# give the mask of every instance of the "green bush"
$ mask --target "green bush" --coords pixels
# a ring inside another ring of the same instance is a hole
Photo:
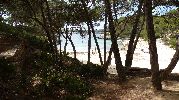
[[[171,38],[167,41],[169,41],[168,44],[169,44],[171,48],[176,48],[176,38]]]
[[[88,63],[90,64],[85,64],[81,66],[78,66],[75,70],[78,74],[84,77],[90,78],[94,78],[103,77],[104,76],[104,72],[103,74],[104,70],[105,69],[100,66],[96,64]]]
[[[70,76],[66,76],[68,77],[64,77],[63,80],[65,84],[64,83],[64,87],[67,91],[68,93],[69,91],[70,95],[75,95],[73,96],[77,95],[75,96],[79,95],[80,98],[84,98],[90,94],[91,92],[90,85],[85,82],[78,77]]]
[[[55,73],[54,75],[54,72],[50,74],[47,74],[47,78],[46,76],[41,79],[42,83],[34,88],[34,92],[33,90],[32,95],[34,95],[34,97],[39,98],[45,96],[54,97],[56,99],[60,99],[58,98],[65,100],[83,100],[88,97],[91,93],[92,90],[91,85],[86,82],[79,77],[68,74],[63,74]],[[63,91],[65,93],[60,93]]]
[[[34,97],[39,98],[45,96],[53,97],[59,99],[59,98],[65,100],[63,99],[67,100],[76,99],[76,100],[85,99],[91,92],[91,86],[79,77],[79,75],[74,74],[74,69],[72,69],[77,67],[73,67],[77,65],[81,66],[81,64],[76,58],[76,60],[72,58],[68,57],[62,57],[62,59],[67,59],[62,63],[70,63],[68,64],[63,64],[66,66],[61,67],[64,69],[60,70],[56,69],[53,64],[52,59],[52,55],[49,53],[40,51],[36,51],[33,55],[32,58],[33,64],[33,68],[36,69],[35,72],[38,77],[39,79],[40,77],[41,83],[33,88],[35,89],[33,91],[32,89],[31,95],[34,95]],[[61,91],[64,90],[65,92],[64,94],[60,94],[59,91]],[[68,67],[67,69],[67,65],[68,65]],[[70,62],[67,62],[68,61]]]

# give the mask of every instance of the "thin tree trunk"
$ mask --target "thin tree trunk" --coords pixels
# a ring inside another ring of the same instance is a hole
[[[75,46],[71,38],[72,37],[67,35],[67,37],[71,44],[73,49],[74,55],[75,60],[76,58],[76,51]],[[71,30],[71,34],[72,36],[73,29]]]
[[[137,27],[139,26],[140,17],[141,15],[141,11],[143,3],[143,0],[140,0],[138,8],[138,11],[136,12],[138,12],[135,19],[135,24],[134,24],[130,38],[130,39],[127,52],[126,56],[125,65],[127,67],[131,67],[133,58],[134,50],[135,52],[134,47],[134,42],[138,29]]]
[[[106,38],[107,24],[107,14],[105,9],[105,18],[104,31],[104,66],[103,64],[105,71],[104,69],[104,73],[106,73],[107,75],[107,71],[109,64],[110,63],[106,63]]]
[[[106,73],[109,65],[110,65],[111,61],[112,51],[112,44],[111,47],[109,51],[108,59],[107,60],[105,64],[104,62],[104,68],[105,68],[104,72]]]
[[[102,66],[103,64],[101,53],[100,50],[97,39],[93,25],[92,20],[86,7],[87,7],[86,4],[84,0],[81,0],[83,6],[87,16],[86,16],[88,20],[88,22],[91,28],[91,32],[92,31],[95,42],[99,56],[100,62]]]
[[[102,66],[103,64],[103,62],[100,50],[97,39],[94,28],[91,20],[90,23],[90,24],[92,31],[95,42],[99,56],[100,62]]]
[[[68,36],[68,34],[67,32],[65,37],[62,33],[62,35],[65,39],[66,37],[66,41],[68,40],[69,40],[73,49],[74,55],[75,60],[76,58],[76,51],[75,46],[71,38],[71,37]],[[67,43],[67,41],[65,44],[65,47]],[[65,51],[66,54],[66,50]],[[66,49],[66,47],[65,48]]]
[[[66,35],[65,38],[66,42],[65,40],[64,51],[65,55],[67,52],[66,53],[66,48],[68,44],[68,37],[67,39],[68,35],[68,30],[66,26],[65,35]]]
[[[107,25],[107,15],[105,11],[105,18],[104,31],[104,65],[106,62],[106,37]]]
[[[152,1],[150,0],[145,0],[145,11],[146,23],[146,27],[148,35],[149,48],[150,58],[151,69],[152,77],[152,82],[154,89],[159,90],[163,89],[162,88],[160,75],[159,70],[158,57],[156,43],[156,39],[155,34],[153,21],[152,10]]]
[[[89,23],[87,23],[88,29],[88,33],[89,37],[88,42],[88,63],[90,63],[91,53],[90,49],[91,51],[91,32]]]
[[[140,36],[140,34],[143,28],[145,20],[145,17],[143,17],[143,21],[139,31],[137,35],[134,43],[133,52],[133,54],[135,50],[138,42],[138,40]]]
[[[61,36],[62,32],[60,31],[58,31],[59,43],[60,49],[59,47],[60,51],[60,58],[62,56],[62,52],[61,43]]]
[[[122,64],[121,58],[120,55],[118,46],[117,42],[117,38],[115,29],[113,19],[111,8],[111,5],[109,0],[105,0],[105,4],[107,11],[108,16],[109,28],[111,37],[112,45],[112,50],[114,54],[116,67],[117,72],[119,77],[119,81],[121,81],[121,82],[125,80],[126,80],[125,70]]]

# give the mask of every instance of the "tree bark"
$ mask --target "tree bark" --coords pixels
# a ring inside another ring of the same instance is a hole
[[[106,37],[107,25],[107,15],[105,11],[105,18],[104,31],[104,63],[106,63]]]
[[[119,81],[123,82],[122,81],[126,80],[125,70],[122,64],[121,58],[120,55],[118,46],[117,41],[116,31],[114,25],[112,13],[111,9],[111,5],[109,0],[105,0],[105,4],[107,11],[108,16],[109,28],[111,37],[112,45],[112,50],[114,54],[115,59],[116,69],[118,74],[119,80]]]
[[[86,7],[87,7],[86,4],[84,0],[81,0],[83,6],[87,16],[86,16],[88,20],[88,22],[91,28],[91,32],[92,31],[95,42],[99,56],[100,62],[102,66],[103,64],[101,53],[100,50],[97,39],[93,25],[92,20]]]
[[[109,51],[108,59],[107,60],[104,64],[104,69],[105,67],[104,73],[107,73],[108,66],[109,66],[111,62],[112,50],[112,44],[111,47]]]
[[[104,73],[106,73],[107,75],[107,71],[109,63],[106,63],[106,38],[107,24],[107,17],[106,8],[105,11],[105,18],[104,31],[104,65],[103,66],[105,70],[104,69]]]
[[[172,71],[175,67],[179,59],[179,51],[178,48],[173,56],[173,58],[172,58],[170,63],[167,68],[161,71],[161,79],[163,80],[167,79],[168,76]]]
[[[74,55],[75,60],[76,58],[76,51],[75,46],[71,38],[72,37],[67,35],[67,37],[70,42],[73,49]],[[72,29],[72,31],[73,31],[73,30]],[[72,35],[72,32],[71,33]]]
[[[65,55],[66,53],[66,48],[68,44],[68,37],[67,39],[68,35],[68,30],[66,25],[65,36],[66,34],[65,38],[66,42],[65,40],[64,51]]]
[[[54,55],[53,53],[54,56],[54,60],[57,65],[59,59],[58,58],[58,53],[57,46],[56,42],[57,44],[55,34],[53,30],[52,20],[52,16],[51,16],[49,4],[47,0],[43,1],[45,2],[47,11],[47,22],[49,25],[49,31],[52,39],[53,51]]]
[[[163,89],[162,88],[160,75],[159,70],[158,57],[156,43],[156,39],[155,34],[153,21],[152,10],[152,0],[145,0],[145,11],[146,23],[146,27],[148,35],[149,50],[150,56],[151,71],[152,73],[152,82],[154,89],[159,90]]]
[[[136,48],[138,41],[138,40],[140,36],[140,34],[143,29],[144,24],[145,20],[145,17],[143,15],[143,21],[139,31],[134,42],[133,51],[133,53]]]
[[[143,0],[140,0],[139,3],[137,14],[135,20],[135,22],[133,26],[132,33],[131,34],[129,43],[127,52],[126,56],[125,65],[127,67],[131,67],[133,58],[134,50],[135,52],[134,47],[134,42],[137,32],[139,35],[138,30],[138,28],[136,28],[140,25],[139,24],[141,13],[142,6],[143,4]]]
[[[88,29],[88,33],[89,37],[88,42],[88,63],[90,63],[91,53],[90,49],[91,51],[91,32],[89,23],[87,23]]]
[[[67,40],[67,38],[70,42],[73,49],[74,55],[75,60],[76,58],[76,51],[75,46],[70,36],[68,36],[68,31],[65,32],[66,36],[65,36],[62,34],[63,37],[66,38],[66,44],[65,42],[64,52],[66,53]],[[71,34],[72,34],[72,33],[71,32]]]

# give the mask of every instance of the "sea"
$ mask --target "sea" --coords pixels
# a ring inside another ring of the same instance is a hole
[[[81,36],[80,33],[73,33],[71,36],[71,38],[73,42],[73,43],[75,46],[76,52],[88,52],[88,45],[89,35],[86,34],[86,35]],[[101,39],[97,38],[97,40],[99,47],[102,53],[104,50],[104,39]],[[91,50],[95,50],[96,48],[96,46],[95,41],[93,36],[91,34]],[[69,52],[73,52],[73,49],[70,41],[68,39],[66,51]],[[109,51],[111,47],[111,40],[106,40],[106,51]],[[66,44],[66,39],[63,37],[61,37],[61,44],[62,50],[64,50],[65,42]],[[122,40],[121,39],[117,41],[119,49],[120,48],[124,47],[123,46]],[[101,37],[102,34],[98,33],[97,32],[96,37]],[[58,47],[59,48],[60,48],[59,44]]]

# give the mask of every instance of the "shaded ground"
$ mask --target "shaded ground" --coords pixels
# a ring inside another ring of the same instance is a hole
[[[94,80],[92,80],[92,82],[95,88],[94,92],[92,96],[87,99],[89,100],[179,100],[179,82],[175,81],[165,81],[161,84],[163,84],[163,90],[161,91],[155,91],[153,90],[150,77],[143,77],[145,78],[139,77],[131,78],[130,77],[129,81],[122,84],[118,83],[115,78],[113,79]]]

